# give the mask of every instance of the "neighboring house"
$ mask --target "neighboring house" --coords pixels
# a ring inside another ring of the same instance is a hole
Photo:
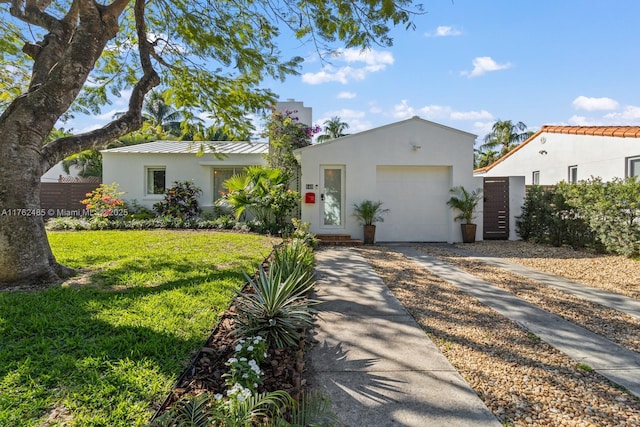
[[[461,242],[460,226],[454,219],[455,213],[446,205],[451,187],[461,185],[470,190],[482,187],[482,179],[474,178],[472,171],[475,135],[414,117],[414,118],[295,150],[301,165],[302,220],[311,224],[310,231],[316,234],[346,234],[359,239],[363,238],[363,228],[352,215],[354,205],[366,199],[384,202],[383,208],[391,209],[377,225],[376,240],[384,242],[402,241],[439,242]],[[478,215],[478,238],[482,237],[482,211]]]
[[[526,185],[552,185],[561,181],[575,182],[593,177],[599,177],[606,181],[615,178],[622,178],[632,176],[640,176],[640,126],[543,126],[541,129],[520,145],[488,167],[476,170],[476,176],[491,177],[524,176]]]
[[[268,150],[268,143],[240,142],[194,142],[157,141],[142,144],[103,150],[103,183],[110,184],[115,182],[119,184],[119,190],[126,192],[125,199],[132,200],[149,208],[161,200],[166,189],[171,187],[173,182],[190,180],[203,191],[199,201],[204,211],[212,212],[216,201],[224,191],[223,182],[248,166],[265,164],[264,155]],[[202,147],[204,151],[203,156],[196,155]]]

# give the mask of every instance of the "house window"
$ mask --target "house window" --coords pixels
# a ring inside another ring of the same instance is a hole
[[[634,157],[630,157],[625,160],[627,160],[626,169],[626,176],[629,177],[640,177],[640,156],[636,156]]]
[[[157,195],[164,194],[166,189],[166,167],[146,167],[146,195]]]
[[[577,183],[578,181],[578,168],[575,164],[574,166],[569,166],[568,171],[568,179],[569,183]]]
[[[214,202],[221,198],[227,191],[224,182],[228,179],[237,174],[244,172],[244,167],[240,167],[236,168],[215,168],[213,171],[213,198]]]
[[[540,171],[534,171],[532,174],[532,184],[535,185],[539,185],[540,183]]]

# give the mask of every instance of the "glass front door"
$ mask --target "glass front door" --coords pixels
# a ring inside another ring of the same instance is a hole
[[[344,166],[321,166],[321,198],[320,203],[322,226],[325,228],[340,228],[344,227]]]

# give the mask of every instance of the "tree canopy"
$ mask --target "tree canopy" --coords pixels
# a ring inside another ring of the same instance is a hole
[[[283,79],[298,72],[302,58],[288,55],[279,48],[284,37],[309,41],[319,53],[342,47],[367,47],[374,44],[391,45],[390,27],[401,25],[411,28],[413,15],[421,10],[409,0],[188,0],[113,0],[100,3],[94,0],[0,0],[0,110],[0,209],[39,210],[39,179],[44,172],[69,155],[88,149],[96,149],[142,127],[142,111],[146,94],[156,88],[162,91],[165,101],[180,110],[198,109],[209,113],[234,134],[241,133],[249,127],[248,113],[257,112],[274,103],[277,95],[261,85],[266,78]],[[69,271],[56,263],[48,244],[41,216],[10,215],[0,219],[0,284],[54,280]],[[129,97],[128,110],[100,129],[45,141],[58,122],[80,112],[96,115],[112,96]]]
[[[493,163],[530,137],[534,133],[527,130],[527,126],[522,122],[513,123],[510,119],[503,121],[499,120],[493,124],[491,132],[484,137],[484,144],[480,146],[475,155],[476,161],[476,167],[484,167]]]

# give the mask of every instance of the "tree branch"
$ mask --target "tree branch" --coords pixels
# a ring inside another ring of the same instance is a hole
[[[151,46],[146,37],[146,25],[144,20],[145,12],[145,0],[135,0],[135,12],[136,24],[139,41],[139,51],[144,74],[134,87],[130,98],[127,112],[102,128],[87,133],[58,139],[44,146],[41,152],[41,163],[43,170],[47,170],[58,162],[72,154],[92,148],[96,149],[105,147],[107,143],[140,128],[142,124],[142,111],[145,95],[152,89],[160,84],[160,79],[153,67],[150,57]]]

